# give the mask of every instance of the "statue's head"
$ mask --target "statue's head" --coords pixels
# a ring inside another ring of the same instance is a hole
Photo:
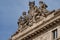
[[[35,5],[35,1],[31,2],[29,2],[29,6],[33,6],[32,7]]]
[[[43,1],[39,1],[39,4],[43,4],[44,2]]]
[[[42,1],[39,2],[40,4],[45,2]]]
[[[48,6],[42,1],[39,2],[41,8],[47,8]]]
[[[23,15],[27,15],[26,14],[25,10],[22,15],[25,16]]]
[[[20,21],[21,23],[23,18],[21,17],[23,16],[20,16],[17,23],[19,26]]]
[[[20,16],[20,19],[22,19],[22,16]]]

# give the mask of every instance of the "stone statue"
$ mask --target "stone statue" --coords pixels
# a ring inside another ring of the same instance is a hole
[[[36,22],[35,17],[37,15],[36,10],[37,10],[37,6],[35,6],[35,1],[31,2],[29,2],[29,8],[30,8],[28,12],[29,16],[30,14],[31,16],[34,24]]]
[[[18,30],[22,31],[23,25],[24,25],[24,21],[22,16],[20,16],[20,18],[18,20]]]
[[[18,30],[22,31],[28,27],[29,25],[29,19],[28,14],[27,16],[25,10],[22,14],[22,17],[21,15],[18,21],[18,26],[19,26]]]
[[[29,13],[32,17],[34,13],[34,11],[35,1],[31,2],[29,2]]]
[[[45,8],[49,7],[42,1],[41,1],[39,2],[40,6],[39,8],[42,15],[45,16],[46,16],[46,13],[50,12]]]
[[[38,7],[36,5],[35,8],[35,20],[41,19],[40,18],[40,12]]]
[[[44,18],[46,17],[46,13],[50,12],[45,8],[49,7],[42,1],[39,2],[40,6],[39,9],[36,5],[35,7],[35,1],[31,2],[29,2],[29,7],[28,14],[26,14],[25,10],[22,14],[22,16],[20,16],[19,20],[18,18],[18,24],[19,28],[18,26],[18,31],[22,31],[26,29],[27,27],[31,27],[33,24],[34,23],[38,22]]]
[[[26,26],[30,26],[29,27],[33,25],[32,18],[32,16],[28,14],[27,16],[25,11],[24,13],[23,11],[23,16],[25,23]]]
[[[27,14],[26,16],[26,12],[23,12],[23,16],[25,23],[25,25],[28,25],[29,22],[29,18]]]

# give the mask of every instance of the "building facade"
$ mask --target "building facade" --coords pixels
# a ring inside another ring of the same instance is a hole
[[[35,1],[31,2],[29,2],[29,8],[28,13],[27,15],[25,11],[21,14],[24,16],[20,16],[20,18],[18,20],[18,30],[15,32],[17,33],[15,33],[11,36],[10,40],[60,40],[60,9],[50,11],[45,8],[49,7],[42,1],[39,2],[39,6],[40,5],[38,8],[35,4]]]

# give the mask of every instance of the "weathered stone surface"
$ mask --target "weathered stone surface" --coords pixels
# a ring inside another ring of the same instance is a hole
[[[51,11],[49,11],[45,8],[49,7],[42,1],[39,2],[40,7],[35,6],[35,1],[31,2],[29,2],[29,6],[28,15],[27,12],[24,11],[22,16],[20,16],[20,18],[18,20],[18,31],[17,29],[16,33],[13,34],[10,40],[60,40],[60,9]],[[53,39],[53,35],[52,31],[54,30],[57,29],[57,38],[55,39]]]

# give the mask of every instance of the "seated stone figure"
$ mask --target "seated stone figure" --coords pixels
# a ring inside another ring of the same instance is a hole
[[[33,24],[33,20],[32,19],[33,17],[32,16],[28,14],[29,20],[28,26],[29,24],[30,28]]]
[[[46,17],[46,13],[50,12],[45,8],[49,7],[42,1],[39,2],[40,6],[39,8],[41,13],[44,17]]]

